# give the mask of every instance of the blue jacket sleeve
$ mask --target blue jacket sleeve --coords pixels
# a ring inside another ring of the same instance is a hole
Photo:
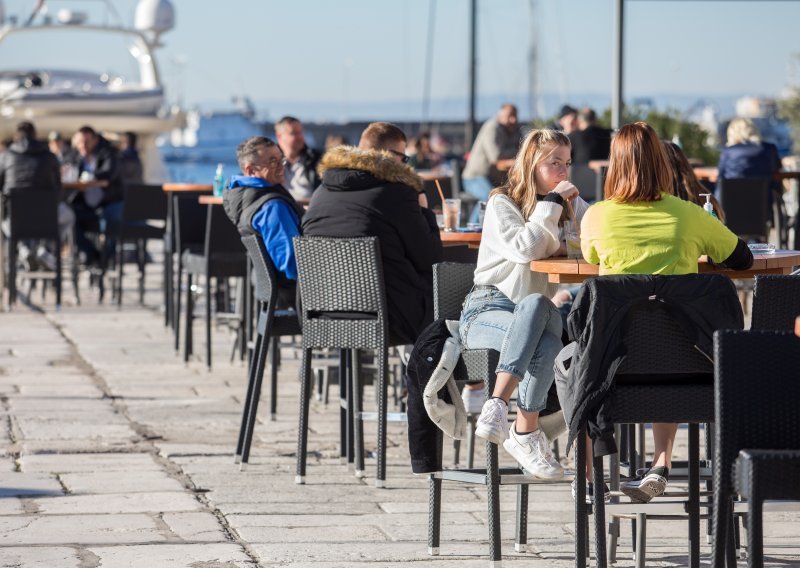
[[[252,228],[259,233],[264,243],[265,247],[277,270],[283,273],[289,280],[297,280],[297,271],[292,238],[300,235],[298,215],[287,204],[278,198],[266,202],[262,208],[252,218]]]

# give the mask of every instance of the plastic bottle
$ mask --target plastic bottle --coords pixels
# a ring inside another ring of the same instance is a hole
[[[703,205],[703,209],[708,213],[714,217],[718,218],[717,214],[715,213],[713,205],[710,200],[711,194],[709,193],[704,193],[699,196],[705,197],[706,201]]]
[[[213,196],[222,196],[223,191],[224,187],[224,176],[223,172],[224,168],[222,163],[218,163],[215,174],[214,178],[213,187]]]

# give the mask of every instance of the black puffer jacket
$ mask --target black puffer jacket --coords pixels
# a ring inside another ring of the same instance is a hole
[[[61,190],[60,167],[56,156],[50,152],[46,144],[33,140],[23,140],[13,143],[0,158],[0,188],[6,196],[16,190]]]
[[[568,321],[569,338],[578,343],[570,367],[566,394],[571,401],[562,401],[562,406],[575,409],[569,425],[568,448],[576,437],[582,424],[588,422],[589,433],[594,442],[594,455],[599,456],[611,454],[617,451],[613,435],[613,425],[608,419],[611,401],[609,395],[614,383],[614,376],[626,353],[622,340],[625,332],[626,317],[631,309],[647,302],[662,302],[685,331],[687,336],[699,350],[711,358],[714,331],[721,329],[743,329],[743,314],[734,285],[729,278],[721,274],[692,274],[669,276],[643,275],[620,275],[587,279],[576,296]]]
[[[117,202],[122,201],[124,197],[122,170],[118,150],[111,145],[104,137],[98,135],[98,142],[93,153],[96,158],[96,163],[93,175],[95,180],[104,180],[108,182],[108,186],[104,190],[104,195],[100,205],[105,205]],[[84,172],[82,164],[79,169],[81,174]]]
[[[375,236],[379,238],[387,297],[390,336],[394,343],[414,343],[421,330],[433,320],[432,265],[442,260],[442,247],[434,214],[429,209],[419,207],[418,196],[423,183],[409,166],[399,163],[388,153],[376,151],[362,151],[354,147],[340,146],[326,153],[320,164],[323,183],[314,193],[302,224],[302,234],[310,236],[345,237]]]

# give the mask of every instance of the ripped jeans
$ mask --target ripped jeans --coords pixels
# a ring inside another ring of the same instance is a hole
[[[561,339],[562,324],[559,312],[549,298],[540,294],[530,294],[517,305],[495,287],[475,287],[465,300],[460,320],[460,337],[463,347],[470,349],[493,349],[501,352],[496,372],[508,372],[519,380],[517,405],[524,411],[537,412],[545,408],[548,391],[554,380],[554,362],[563,345]]]

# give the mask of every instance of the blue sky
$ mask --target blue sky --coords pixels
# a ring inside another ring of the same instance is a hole
[[[170,97],[209,108],[222,106],[234,95],[247,95],[260,105],[280,105],[283,112],[291,112],[291,106],[318,101],[338,105],[340,117],[353,118],[364,103],[418,100],[422,99],[430,0],[175,0],[176,28],[164,36],[165,48],[157,52]],[[800,19],[800,2],[772,1],[629,0],[626,4],[626,92],[630,97],[675,94],[714,96],[751,95],[774,96],[799,79],[794,55],[800,51],[795,30]],[[481,95],[515,95],[529,92],[528,54],[532,33],[537,38],[539,89],[578,105],[587,93],[611,96],[613,0],[479,0],[479,91]],[[467,90],[468,2],[464,0],[437,0],[431,95],[435,99],[465,97]],[[10,51],[3,45],[2,66],[20,67],[28,60],[81,68],[81,60],[90,60],[105,69],[129,73],[132,67],[105,61],[106,49],[87,51],[87,43],[64,40],[56,46],[32,43]],[[51,13],[70,5],[97,14],[103,13],[98,2],[49,1]],[[6,14],[28,13],[34,0],[5,0]],[[136,0],[113,1],[123,20],[131,23]]]

